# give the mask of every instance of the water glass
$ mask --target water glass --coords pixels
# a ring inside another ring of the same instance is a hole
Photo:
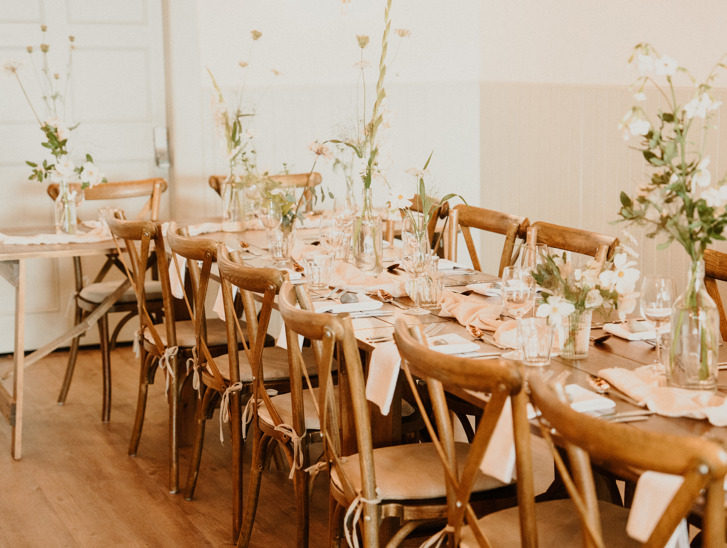
[[[518,333],[519,339],[519,345],[522,350],[522,364],[530,366],[544,366],[550,364],[550,359],[553,340],[553,328],[549,323],[547,318],[533,317],[521,319]]]
[[[305,270],[306,285],[311,289],[322,289],[328,287],[333,278],[334,272],[334,255],[330,254],[312,253],[305,256],[303,259]]]

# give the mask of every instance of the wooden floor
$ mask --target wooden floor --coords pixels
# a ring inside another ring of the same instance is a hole
[[[136,398],[138,366],[130,347],[123,347],[112,352],[113,402],[110,424],[100,423],[101,398],[100,355],[97,349],[82,350],[66,405],[58,406],[56,400],[65,368],[67,352],[57,352],[26,369],[25,414],[22,461],[14,461],[10,456],[10,428],[4,420],[0,424],[0,547],[53,546],[222,546],[231,544],[231,489],[229,485],[230,447],[220,444],[217,417],[208,424],[204,456],[194,501],[185,501],[182,495],[168,493],[167,458],[167,419],[163,380],[151,387],[144,430],[138,455],[130,458],[127,451]],[[292,484],[285,473],[273,469],[264,474],[259,508],[252,539],[252,547],[294,546],[295,512]],[[320,477],[314,490],[311,510],[310,547],[325,547],[327,535],[327,478]],[[546,487],[552,477],[552,461],[540,465],[539,484]],[[185,479],[188,448],[182,454],[182,486]],[[0,371],[7,370],[8,362],[0,362]],[[419,546],[420,540],[406,545]]]

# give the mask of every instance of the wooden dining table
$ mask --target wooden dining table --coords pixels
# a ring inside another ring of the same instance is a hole
[[[82,321],[26,356],[25,351],[25,334],[26,300],[28,289],[26,282],[27,261],[31,259],[44,259],[69,258],[87,256],[102,256],[114,251],[117,247],[112,239],[102,241],[54,244],[9,244],[0,242],[0,275],[14,287],[14,309],[13,378],[12,393],[0,382],[0,412],[11,426],[11,456],[18,461],[22,454],[24,369],[52,352],[68,341],[86,332],[121,296],[130,287],[127,279],[119,282],[119,287],[111,294],[90,314]],[[0,233],[12,236],[28,236],[40,234],[52,234],[56,229],[52,226],[40,226],[23,228],[0,228]]]

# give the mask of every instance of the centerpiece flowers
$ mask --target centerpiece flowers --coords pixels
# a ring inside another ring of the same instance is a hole
[[[380,217],[374,213],[371,189],[372,181],[376,175],[383,176],[379,167],[379,158],[381,151],[381,142],[380,129],[386,126],[385,117],[385,102],[386,96],[385,81],[389,51],[389,38],[391,30],[391,14],[392,0],[387,0],[384,15],[384,29],[381,42],[382,48],[378,66],[378,77],[375,89],[375,96],[370,117],[367,116],[366,73],[369,64],[364,55],[370,40],[367,35],[357,35],[357,42],[360,49],[360,60],[356,65],[360,72],[363,94],[362,115],[357,117],[358,130],[355,137],[339,140],[331,140],[332,143],[341,144],[350,147],[363,166],[360,173],[363,186],[363,193],[360,213],[355,222],[353,236],[353,253],[356,266],[362,270],[380,273],[383,268],[383,226]],[[401,38],[409,36],[410,32],[405,29],[398,29],[394,32]]]
[[[576,267],[565,252],[560,255],[546,254],[532,272],[535,282],[541,289],[540,303],[536,311],[537,317],[546,317],[551,325],[560,326],[561,356],[575,359],[585,357],[588,350],[592,311],[597,310],[617,310],[621,319],[634,310],[639,296],[635,289],[640,273],[626,251],[618,250],[611,259],[602,263],[594,259],[584,267]]]
[[[724,176],[715,183],[710,172],[710,157],[704,153],[711,122],[721,103],[712,96],[712,84],[719,70],[726,68],[723,55],[702,83],[698,83],[688,70],[667,55],[661,55],[649,44],[643,43],[636,46],[630,61],[637,66],[640,75],[634,84],[636,103],[622,119],[621,126],[625,139],[635,136],[640,139],[638,149],[650,168],[651,178],[640,186],[634,196],[621,192],[620,220],[647,227],[647,238],[664,237],[658,249],[667,248],[674,240],[684,248],[691,262],[686,290],[674,305],[671,324],[672,337],[667,374],[670,383],[683,387],[714,389],[716,385],[719,335],[717,308],[704,287],[704,252],[713,241],[725,239],[723,234],[727,220],[727,188]],[[653,84],[664,100],[664,107],[653,116],[648,113],[644,104],[647,84]],[[690,100],[683,105],[677,95],[674,81],[677,75],[684,75],[694,87]]]
[[[26,49],[42,95],[42,109],[36,109],[20,74],[23,63],[18,61],[6,61],[3,66],[4,70],[16,80],[44,136],[42,146],[48,150],[48,156],[40,161],[25,161],[31,168],[29,179],[42,182],[48,179],[59,184],[59,192],[55,205],[55,218],[56,230],[68,233],[75,233],[77,226],[76,206],[82,199],[82,189],[107,181],[95,164],[90,154],[83,155],[84,161],[74,162],[69,151],[68,141],[78,124],[70,126],[64,122],[66,95],[71,76],[72,54],[75,48],[75,36],[68,36],[68,58],[64,76],[52,70],[48,54],[51,48],[45,37],[47,26],[42,24],[43,39],[39,47],[28,46]],[[40,51],[40,72],[37,70],[35,58]],[[71,188],[74,183],[78,189]]]

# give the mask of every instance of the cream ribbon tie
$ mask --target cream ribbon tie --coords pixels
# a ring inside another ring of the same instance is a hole
[[[192,356],[186,360],[186,373],[188,374],[191,366],[193,372],[192,383],[193,388],[197,393],[199,400],[201,397],[201,380],[199,372],[199,363],[197,346],[192,347]]]
[[[302,444],[303,436],[299,436],[292,426],[282,423],[275,426],[274,430],[280,432],[289,438],[293,446],[293,461],[288,479],[293,479],[294,475],[296,469],[301,469],[304,463],[304,454],[302,448]]]
[[[171,358],[175,357],[178,352],[178,346],[173,346],[167,348],[162,355],[159,360],[159,368],[167,371],[165,389],[165,396],[167,396],[170,382],[169,383],[170,377],[175,379],[176,375],[173,367],[171,362]]]
[[[132,349],[136,358],[140,358],[141,342],[143,335],[143,330],[144,329],[140,328],[134,331],[134,336]]]
[[[349,546],[355,548],[359,548],[358,538],[355,530],[356,524],[360,520],[364,504],[375,504],[377,505],[381,503],[380,497],[377,492],[377,498],[372,500],[366,499],[360,494],[355,498],[349,507],[344,517],[344,533]]]
[[[454,532],[454,528],[448,523],[445,527],[436,533],[421,545],[421,548],[437,548],[442,545],[442,542],[446,540],[446,534]]]
[[[221,444],[224,444],[223,423],[229,422],[230,415],[229,402],[230,395],[235,392],[241,392],[243,386],[241,382],[236,382],[227,388],[222,395],[220,407],[220,438]],[[243,418],[243,424],[244,422],[244,416]]]

